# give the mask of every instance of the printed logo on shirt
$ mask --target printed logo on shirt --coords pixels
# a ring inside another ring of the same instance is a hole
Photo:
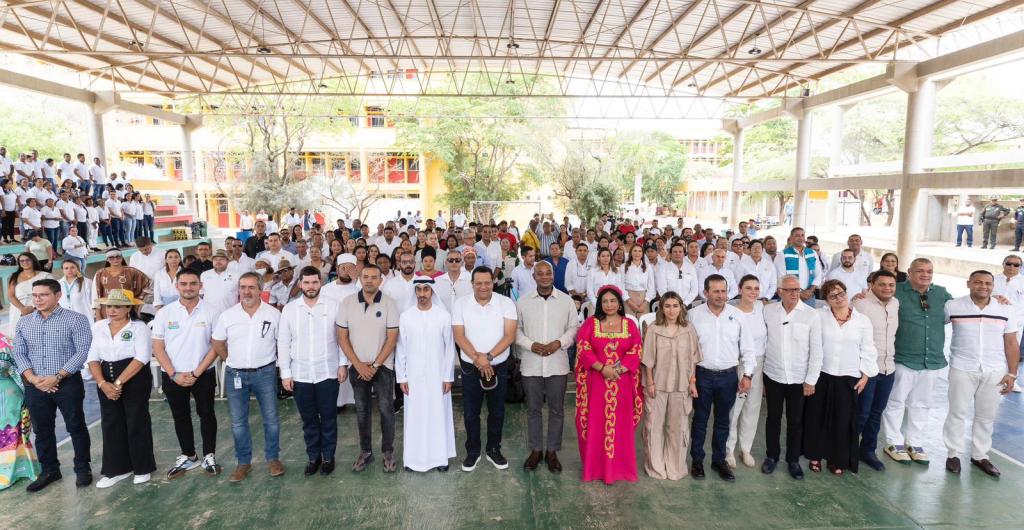
[[[175,321],[168,321],[167,326],[168,329],[173,330],[181,328],[179,322]]]
[[[196,322],[194,325],[194,327],[199,328],[205,328],[207,325],[208,324],[204,321],[200,322]]]
[[[130,330],[126,330],[121,333],[120,337],[122,341],[129,342],[132,340],[133,336],[133,332]]]
[[[376,313],[376,317],[379,318],[383,317],[382,316],[382,312],[378,310]]]

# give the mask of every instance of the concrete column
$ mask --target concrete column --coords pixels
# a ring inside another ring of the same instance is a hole
[[[179,126],[181,142],[182,175],[183,181],[193,182],[203,180],[201,176],[197,176],[195,172],[195,163],[193,146],[192,141],[192,128],[188,124]]]
[[[841,164],[842,158],[842,128],[844,116],[849,107],[842,105],[837,105],[831,108],[832,120],[832,134],[830,152],[829,170],[828,175],[831,177],[835,168]],[[839,191],[831,189],[828,193],[828,199],[826,209],[826,230],[830,232],[834,232],[837,224],[839,201],[838,202]]]
[[[926,80],[920,80],[916,91],[908,92],[907,114],[905,130],[905,145],[898,213],[897,254],[904,268],[908,267],[911,260],[916,257],[915,246],[919,237],[918,212],[922,190],[911,186],[910,175],[922,171],[923,162],[929,155],[933,144],[935,99],[936,88],[933,82]]]
[[[797,120],[797,134],[796,167],[793,194],[793,226],[801,226],[804,222],[805,196],[802,181],[810,177],[810,147],[812,131],[811,112],[807,112]]]
[[[87,156],[87,162],[91,162],[93,157],[99,157],[105,168],[109,166],[106,156],[104,131],[103,124],[103,115],[95,110],[92,105],[87,105],[85,111],[88,136],[90,148],[90,152]]]
[[[733,134],[734,145],[733,152],[734,157],[732,177],[730,183],[728,198],[729,203],[728,208],[728,222],[730,227],[737,226],[738,222],[738,216],[739,194],[736,190],[738,184],[743,181],[743,162],[744,140],[744,133],[743,129],[738,129]]]

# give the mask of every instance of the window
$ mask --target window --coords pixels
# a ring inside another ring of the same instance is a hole
[[[356,155],[349,159],[349,177],[351,181],[361,181],[361,163],[360,158]]]

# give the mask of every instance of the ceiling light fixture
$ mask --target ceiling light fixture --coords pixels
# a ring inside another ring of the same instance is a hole
[[[752,56],[756,56],[761,54],[762,50],[757,46],[757,42],[758,34],[754,34],[754,39],[753,46],[748,50],[748,54]]]
[[[257,52],[261,54],[269,54],[271,53],[271,49],[265,45],[261,45],[256,48]]]

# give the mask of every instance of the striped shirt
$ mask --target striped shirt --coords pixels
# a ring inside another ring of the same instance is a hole
[[[979,308],[968,295],[948,301],[945,306],[945,321],[952,324],[952,335],[950,345],[950,363],[953,368],[969,372],[1004,372],[1008,371],[1005,353],[1004,334],[1017,333],[1010,306],[1001,304],[992,298],[984,308]]]
[[[74,374],[82,369],[91,345],[92,339],[91,327],[86,316],[59,306],[45,319],[36,311],[19,319],[16,326],[13,354],[21,374],[30,369],[38,376],[53,376],[62,370],[67,373]]]

